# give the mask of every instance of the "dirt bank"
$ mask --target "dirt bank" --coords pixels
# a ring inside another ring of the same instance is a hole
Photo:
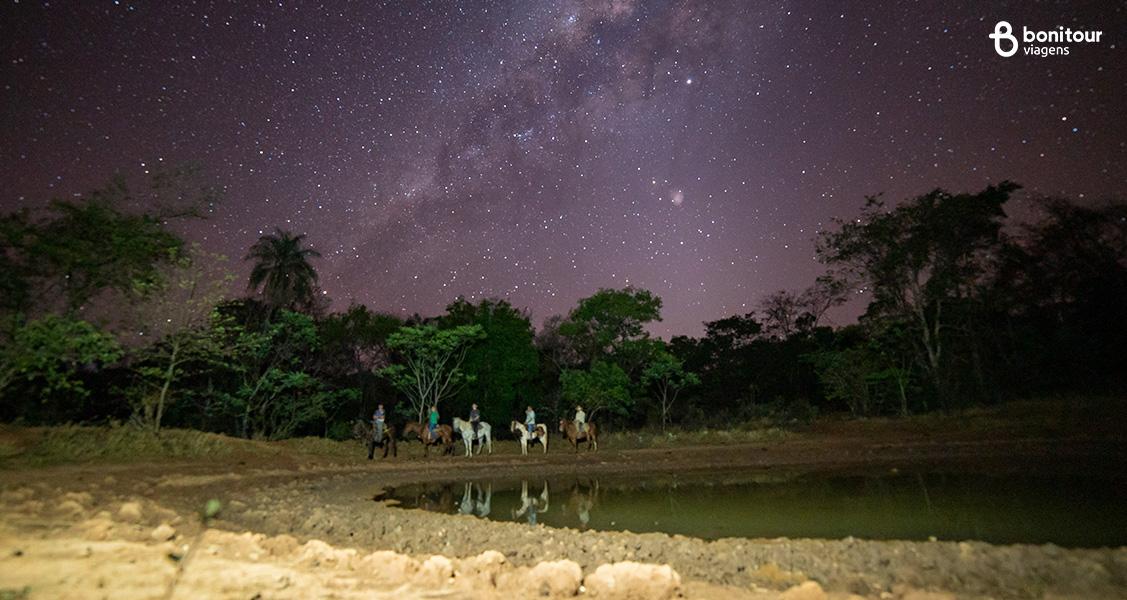
[[[810,580],[839,598],[854,594],[872,598],[920,597],[924,591],[963,598],[1120,598],[1127,592],[1127,549],[1071,550],[1048,546],[995,546],[978,542],[880,542],[856,540],[724,539],[711,542],[677,536],[556,529],[399,509],[371,500],[383,486],[414,482],[526,475],[677,472],[736,467],[766,469],[841,469],[951,464],[963,469],[1122,470],[1127,461],[1127,445],[1112,438],[1050,439],[1001,435],[988,440],[962,433],[906,437],[863,432],[858,435],[796,436],[763,444],[617,451],[575,455],[560,450],[525,457],[501,443],[493,457],[417,457],[411,449],[397,459],[365,461],[358,447],[356,457],[234,455],[215,461],[40,468],[4,471],[0,526],[0,588],[14,595],[30,585],[30,597],[163,597],[169,588],[179,597],[433,597],[535,597],[543,590],[566,595],[573,580],[590,596],[613,597],[596,574],[602,565],[626,561],[670,565],[681,584],[650,569],[645,577],[670,584],[647,592],[645,598],[674,589],[684,597],[819,597]],[[198,511],[213,497],[224,506],[207,531],[201,527]],[[806,581],[808,588],[785,591]]]

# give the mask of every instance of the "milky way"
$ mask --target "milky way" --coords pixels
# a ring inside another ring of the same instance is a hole
[[[1127,190],[1127,78],[1121,42],[1127,15],[1121,3],[895,3],[640,2],[631,0],[569,1],[346,3],[23,2],[2,7],[4,122],[0,137],[3,208],[44,205],[49,198],[90,190],[119,172],[135,179],[158,166],[197,161],[226,193],[209,219],[180,226],[188,238],[238,259],[260,234],[280,227],[303,233],[324,256],[315,263],[328,296],[341,308],[354,300],[394,314],[437,314],[453,297],[503,297],[531,310],[536,323],[601,287],[643,286],[666,302],[657,334],[700,333],[700,322],[752,310],[764,293],[807,286],[823,269],[813,258],[816,231],[857,213],[869,193],[900,199],[939,187],[962,191],[1011,178],[1034,192],[1094,200]],[[1002,58],[988,36],[1002,19],[1039,29],[1102,29],[1102,43],[1074,45],[1067,56]]]

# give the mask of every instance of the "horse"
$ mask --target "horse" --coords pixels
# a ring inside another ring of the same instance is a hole
[[[424,445],[424,454],[429,456],[429,446],[438,444],[441,442],[444,446],[443,455],[453,454],[453,431],[449,425],[441,424],[436,426],[434,437],[427,441],[427,426],[419,422],[409,422],[404,425],[402,435],[405,440],[409,434],[415,434]]]
[[[368,452],[368,459],[372,460],[374,455],[374,451],[377,445],[383,448],[383,458],[387,457],[389,449],[393,457],[397,457],[397,444],[394,427],[390,425],[385,425],[382,439],[378,441],[374,438],[375,428],[371,423],[357,418],[353,428],[353,437],[361,440],[366,443]]]
[[[465,445],[465,456],[469,457],[473,454],[472,449],[474,441],[479,442],[477,453],[480,454],[482,447],[488,446],[488,453],[492,454],[491,428],[489,424],[485,422],[480,422],[477,433],[475,435],[472,423],[456,417],[453,420],[453,428],[461,435]]]
[[[511,431],[518,436],[521,445],[522,455],[528,455],[528,447],[530,440],[534,443],[537,439],[542,443],[544,454],[548,449],[548,432],[546,426],[542,424],[535,425],[535,434],[529,435],[527,426],[515,420],[511,422]]]
[[[596,424],[587,422],[585,431],[579,432],[577,427],[574,422],[564,419],[560,419],[559,429],[562,434],[572,445],[576,453],[578,452],[578,441],[587,440],[587,450],[589,451],[598,449]]]

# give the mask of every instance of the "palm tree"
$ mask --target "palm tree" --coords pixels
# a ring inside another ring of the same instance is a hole
[[[256,292],[261,286],[264,303],[273,308],[297,308],[309,306],[313,302],[317,279],[317,274],[313,266],[308,262],[308,258],[321,256],[316,250],[302,247],[305,234],[297,235],[277,228],[274,233],[263,235],[250,249],[244,259],[256,261],[249,278],[248,291]]]

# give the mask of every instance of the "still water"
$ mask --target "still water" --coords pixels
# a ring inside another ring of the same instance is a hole
[[[573,476],[522,480],[482,480],[405,486],[386,490],[402,507],[474,515],[487,519],[583,529],[671,533],[710,539],[725,537],[856,538],[919,540],[978,540],[996,543],[1051,543],[1068,547],[1127,546],[1127,481],[1086,476],[1010,474],[1000,475],[895,471],[876,474],[773,474],[719,473],[641,478]]]

